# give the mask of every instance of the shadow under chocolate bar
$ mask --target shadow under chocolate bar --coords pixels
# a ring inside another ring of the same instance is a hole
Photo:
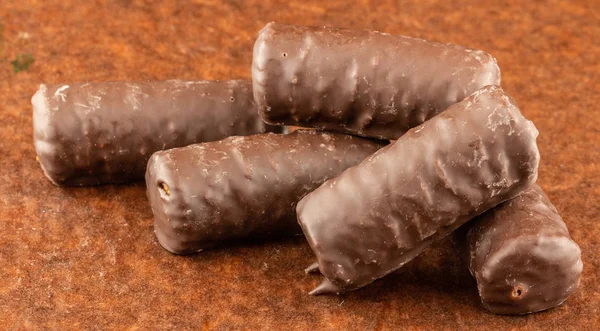
[[[356,166],[349,168],[338,177],[328,181],[302,199],[297,206],[297,216],[306,237],[317,258],[318,268],[327,279],[311,294],[334,293],[358,289],[401,267],[423,251],[432,243],[443,238],[469,220],[504,201],[514,197],[537,180],[539,154],[536,143],[538,132],[533,123],[523,117],[514,102],[499,86],[488,86],[478,91],[463,101],[453,105],[436,117],[409,131],[395,142],[377,152]],[[315,266],[310,266],[307,271],[315,270]]]
[[[32,99],[33,109],[34,144],[40,163],[45,174],[54,184],[76,186],[121,183],[143,179],[147,162],[152,153],[159,150],[184,146],[195,143],[219,140],[229,136],[263,133],[269,129],[259,117],[254,105],[250,82],[241,80],[225,81],[187,81],[171,80],[150,82],[111,82],[81,83],[65,85],[42,85]]]
[[[186,254],[248,238],[279,237],[301,233],[295,214],[295,205],[305,195],[322,184],[325,180],[335,177],[348,167],[355,165],[387,143],[349,135],[306,130],[299,130],[286,135],[269,133],[242,137],[232,137],[219,141],[188,146],[155,153],[149,161],[146,175],[147,193],[154,216],[155,233],[163,247],[173,253]]]
[[[397,139],[411,128],[417,126],[486,85],[500,85],[501,77],[496,60],[490,55],[482,51],[468,49],[458,45],[435,43],[419,39],[382,33],[325,27],[307,27],[269,23],[260,32],[254,46],[252,72],[254,96],[260,114],[267,123],[293,125],[329,130],[382,139]]]
[[[582,270],[581,251],[577,244],[571,239],[566,225],[552,204],[539,186],[533,185],[515,198],[504,203],[486,212],[464,226],[461,230],[464,256],[470,271],[476,280],[482,303],[489,310],[498,314],[526,314],[548,309],[559,305],[565,301],[577,288]]]

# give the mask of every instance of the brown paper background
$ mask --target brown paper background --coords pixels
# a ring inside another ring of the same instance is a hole
[[[231,0],[227,1],[47,0],[0,0],[0,20],[4,28],[0,55],[0,329],[246,329],[301,330],[468,329],[591,330],[600,328],[600,46],[600,7],[597,1],[336,1],[297,1]],[[311,297],[306,294],[320,279],[301,272],[313,259],[303,238],[208,251],[191,257],[177,257],[165,252],[156,242],[143,184],[89,188],[57,188],[45,179],[34,157],[30,99],[40,83],[63,83],[92,80],[197,79],[249,78],[253,41],[259,29],[270,20],[307,25],[331,25],[375,30],[461,44],[490,52],[497,57],[502,71],[504,89],[516,99],[524,114],[535,122],[541,133],[538,141],[542,157],[539,182],[561,213],[583,252],[584,270],[580,290],[560,308],[524,317],[504,317],[491,314],[481,308],[473,280],[462,266],[449,241],[439,243],[398,272],[359,291],[342,296]],[[10,63],[20,53],[31,53],[36,61],[27,71],[15,73]]]

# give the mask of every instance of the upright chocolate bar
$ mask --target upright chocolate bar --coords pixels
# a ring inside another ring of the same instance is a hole
[[[533,123],[523,117],[512,99],[506,95],[500,87],[490,86],[479,91],[430,120],[411,130],[394,143],[382,149],[356,166],[348,169],[338,177],[328,181],[301,200],[297,206],[298,219],[310,245],[316,255],[320,272],[327,278],[312,294],[335,293],[360,288],[399,268],[419,254],[433,242],[444,237],[472,218],[515,196],[536,181],[539,157],[536,141],[538,132]]]
[[[173,253],[185,254],[247,238],[282,236],[301,232],[295,218],[295,205],[305,195],[330,178],[337,176],[345,169],[358,163],[381,147],[383,143],[353,136],[305,130],[300,130],[287,135],[265,134],[242,137],[232,137],[216,142],[200,144],[155,153],[149,161],[146,175],[147,193],[154,215],[155,232],[162,246]]]
[[[140,83],[122,82],[84,83],[64,85],[42,85],[32,99],[33,109],[34,144],[44,173],[54,184],[79,186],[126,182],[143,179],[147,162],[154,151],[188,145],[194,143],[218,140],[233,135],[246,135],[266,132],[266,126],[259,117],[253,102],[251,83],[247,81],[195,81],[189,82],[172,80]]]
[[[450,44],[433,43],[424,40],[382,33],[323,27],[305,27],[269,23],[260,32],[254,46],[252,72],[254,95],[260,114],[266,122],[273,124],[284,124],[311,127],[383,139],[396,139],[413,127],[417,126],[486,85],[500,85],[500,71],[494,58],[485,52]]]
[[[535,184],[518,196],[488,211],[466,225],[466,237],[464,241],[464,254],[471,274],[475,277],[483,305],[489,310],[498,314],[527,314],[555,307],[564,302],[577,288],[582,270],[582,264],[579,247],[570,237],[567,227],[555,208],[540,188]]]

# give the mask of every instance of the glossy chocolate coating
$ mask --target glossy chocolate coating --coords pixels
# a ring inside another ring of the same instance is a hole
[[[483,305],[489,310],[498,314],[526,314],[552,308],[564,302],[577,288],[582,270],[582,264],[579,246],[571,239],[566,225],[551,202],[537,185],[533,185],[518,196],[488,211],[466,225],[468,229],[464,246],[466,259],[471,274],[475,277]]]
[[[267,123],[293,125],[323,129],[383,139],[397,139],[409,129],[420,124],[485,86],[500,84],[500,71],[494,58],[483,51],[472,50],[456,45],[435,43],[408,37],[390,35],[382,33],[323,27],[305,27],[269,23],[262,29],[254,46],[252,73],[255,100],[261,116]]]
[[[538,132],[532,122],[524,118],[512,99],[506,95],[500,87],[490,86],[484,88],[425,123],[409,131],[394,143],[382,149],[356,166],[346,170],[338,177],[328,181],[300,201],[297,207],[298,219],[310,245],[316,255],[320,271],[328,279],[311,294],[342,292],[360,288],[401,267],[428,247],[431,243],[444,237],[467,221],[506,200],[514,197],[537,180],[539,157],[536,141]]]
[[[151,82],[116,82],[84,83],[64,85],[42,85],[32,99],[33,111],[34,143],[44,173],[54,184],[79,186],[126,182],[143,179],[147,162],[152,153],[159,150],[188,145],[194,143],[218,140],[233,135],[246,135],[266,132],[266,126],[259,116],[254,105],[250,81],[184,81],[172,80]]]
[[[247,238],[283,236],[301,232],[295,218],[295,205],[305,195],[330,178],[337,176],[345,169],[358,163],[381,147],[383,143],[349,135],[328,133],[311,130],[300,130],[286,135],[272,133],[242,137],[232,137],[216,142],[200,144],[155,153],[149,161],[146,175],[147,193],[154,215],[155,232],[162,246],[173,253],[186,254],[229,242]]]

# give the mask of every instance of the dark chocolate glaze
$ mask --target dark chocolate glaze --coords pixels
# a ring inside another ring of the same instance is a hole
[[[536,140],[538,132],[532,122],[524,118],[512,99],[506,95],[500,87],[490,86],[482,89],[423,124],[409,131],[394,143],[380,150],[356,166],[346,170],[338,177],[328,181],[301,200],[297,206],[298,219],[310,245],[316,256],[320,271],[328,279],[311,294],[339,292],[360,288],[401,267],[420,253],[432,243],[444,237],[467,221],[504,201],[509,200],[536,181],[539,158]]]
[[[466,260],[471,273],[475,277],[483,304],[489,310],[498,314],[527,314],[555,307],[564,302],[577,288],[582,270],[582,264],[579,246],[571,239],[566,225],[551,202],[537,185],[533,185],[518,196],[486,212],[464,226],[468,228],[464,244]]]
[[[323,27],[304,27],[269,23],[261,30],[254,46],[252,72],[254,95],[260,114],[267,123],[295,125],[330,130],[383,139],[397,139],[409,129],[417,126],[486,85],[500,85],[501,76],[496,60],[489,54],[455,45],[429,42],[424,40],[382,33]]]
[[[143,179],[147,162],[152,153],[159,150],[188,145],[194,143],[218,140],[233,135],[246,135],[266,132],[267,128],[254,107],[250,81],[184,81],[172,80],[140,83],[124,82],[83,83],[64,85],[42,85],[32,99],[33,111],[34,143],[44,173],[54,184],[79,186],[126,182]]]
[[[216,142],[200,144],[155,153],[149,161],[146,175],[147,193],[154,216],[155,233],[163,247],[173,253],[186,254],[245,238],[274,237],[302,233],[295,218],[295,205],[302,197],[322,184],[325,180],[337,176],[345,169],[358,163],[381,147],[384,143],[348,135],[319,132],[312,130],[301,130],[285,135],[271,133],[242,137],[232,137]]]

